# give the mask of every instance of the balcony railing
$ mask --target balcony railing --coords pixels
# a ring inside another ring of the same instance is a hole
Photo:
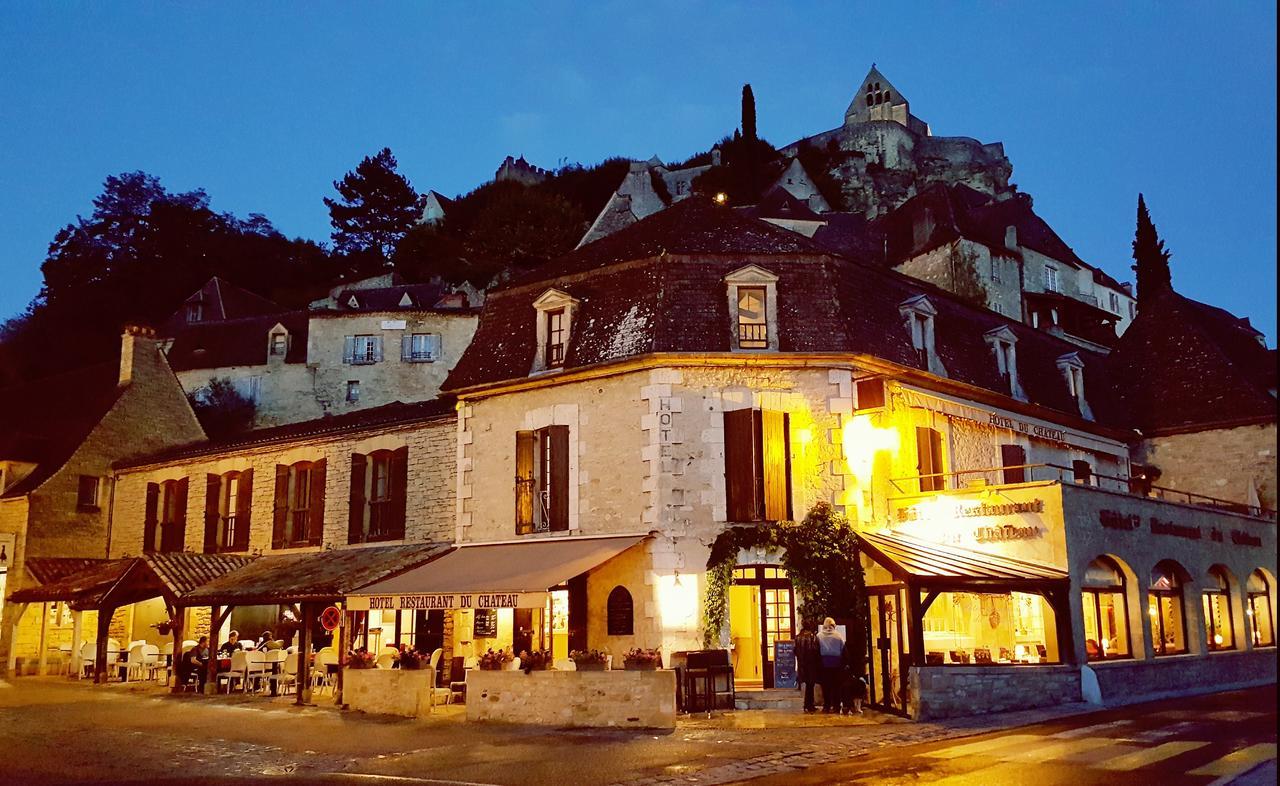
[[[739,346],[743,348],[764,348],[768,347],[767,323],[755,323],[739,322],[738,329]]]
[[[1277,512],[1267,508],[1150,484],[1142,478],[1107,475],[1060,465],[1044,463],[985,468],[893,478],[889,481],[898,492],[905,495],[931,491],[970,490],[993,486],[1052,481],[1090,486],[1140,497],[1205,507],[1273,521],[1277,521]]]

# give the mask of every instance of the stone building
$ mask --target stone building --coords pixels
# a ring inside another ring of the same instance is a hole
[[[544,181],[549,175],[549,171],[531,164],[522,155],[517,158],[508,155],[496,170],[494,177],[495,182],[510,180],[528,185],[535,185]]]
[[[107,556],[112,510],[116,489],[111,465],[116,460],[203,439],[204,435],[152,332],[132,327],[123,334],[120,362],[85,368],[0,391],[0,551],[5,552],[4,595],[36,582],[42,583]],[[5,603],[0,628],[0,659],[11,672],[21,657],[23,670],[31,672],[42,658],[41,640],[50,648],[71,641],[72,612],[63,604],[43,604],[24,614],[21,606]]]

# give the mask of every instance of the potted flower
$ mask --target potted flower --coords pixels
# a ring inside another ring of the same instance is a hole
[[[363,650],[351,653],[347,658],[346,667],[350,669],[373,669],[376,665],[376,659],[373,653]]]
[[[639,670],[650,671],[660,669],[662,661],[661,651],[657,649],[647,649],[635,648],[627,651],[624,657],[624,669],[629,670]]]
[[[601,671],[606,670],[608,659],[608,653],[604,651],[592,649],[593,650],[576,650],[571,652],[569,657],[573,660],[578,671]]]
[[[552,661],[552,657],[550,652],[543,650],[533,650],[532,652],[528,651],[522,651],[520,655],[520,668],[527,674],[535,670],[546,670],[550,668]]]
[[[399,668],[407,670],[417,670],[423,668],[429,663],[428,659],[412,648],[406,647],[397,657]]]
[[[161,636],[169,636],[175,625],[173,620],[163,620],[152,625],[151,627],[155,628]]]
[[[478,667],[483,670],[501,670],[515,658],[510,651],[504,649],[496,651],[489,649],[478,658]]]

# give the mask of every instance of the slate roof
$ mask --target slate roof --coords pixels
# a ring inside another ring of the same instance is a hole
[[[654,352],[729,353],[732,335],[724,277],[747,264],[757,263],[778,276],[778,344],[781,352],[863,353],[909,367],[920,367],[899,310],[900,303],[925,293],[936,308],[937,353],[952,379],[1008,395],[984,333],[1005,325],[1016,335],[1020,382],[1031,402],[1077,415],[1056,359],[1076,351],[1088,368],[1102,368],[1103,357],[1032,327],[960,301],[940,289],[872,263],[835,256],[800,235],[701,200],[689,199],[618,233],[584,247],[488,297],[474,339],[447,380],[444,388],[454,390],[528,377],[536,348],[534,301],[551,286],[561,289],[580,301],[564,365],[571,369]],[[1086,371],[1086,395],[1095,413],[1112,411],[1098,399],[1104,391]]]
[[[1194,301],[1171,290],[1143,293],[1137,316],[1116,344],[1109,360],[1113,398],[1119,415],[1146,434],[1212,424],[1275,420],[1277,411],[1277,400],[1269,391],[1276,385],[1276,352],[1259,343],[1255,329],[1224,310]]]
[[[16,602],[70,601],[78,609],[97,608],[111,595],[110,605],[120,605],[158,596],[181,598],[199,586],[243,567],[255,558],[246,555],[179,553],[147,553],[140,557],[106,560],[79,560],[90,563],[79,570],[54,577],[49,570],[50,564],[41,564],[32,574],[41,584],[14,592],[9,599]],[[58,567],[70,567],[71,560],[66,560],[67,565]]]
[[[306,363],[308,325],[308,314],[304,311],[294,311],[222,321],[194,323],[177,333],[166,357],[174,371],[263,365],[267,364],[270,330],[281,323],[289,331],[290,342],[285,358],[285,363]]]
[[[119,385],[119,366],[117,361],[90,366],[0,389],[0,459],[36,463],[36,469],[2,494],[6,498],[23,496],[36,488],[60,469],[112,407],[123,390]]]
[[[769,218],[806,221],[824,221],[823,217],[809,207],[808,201],[795,196],[781,186],[776,186],[767,193],[757,205],[737,208],[740,212],[749,217],[765,219]]]
[[[924,540],[901,532],[865,532],[858,535],[863,550],[897,577],[927,583],[931,582],[974,583],[1068,581],[1068,574],[1059,568],[1031,561],[1012,558],[996,554]]]
[[[134,560],[130,558],[99,561],[81,570],[60,577],[39,585],[20,589],[9,596],[10,602],[35,602],[72,601],[87,594],[106,592],[120,580],[132,566]]]
[[[425,284],[410,284],[368,289],[343,290],[335,298],[338,313],[345,313],[364,311],[438,311],[442,313],[474,313],[475,309],[466,306],[462,307],[440,305],[441,300],[454,291],[443,283],[427,283]],[[400,305],[406,294],[410,300],[410,305]],[[353,296],[359,305],[353,307],[348,304]],[[312,316],[324,316],[326,311],[317,311]]]
[[[415,403],[394,402],[353,412],[273,427],[253,430],[224,438],[171,448],[163,451],[118,462],[112,466],[122,469],[180,460],[327,436],[333,434],[352,434],[404,424],[455,417],[455,401],[450,397],[446,396]]]
[[[25,561],[24,566],[26,573],[36,582],[40,584],[46,584],[57,581],[90,568],[98,567],[110,560],[100,558],[45,557],[31,557]]]
[[[215,275],[198,290],[184,300],[182,306],[164,322],[172,333],[189,325],[212,321],[222,321],[278,313],[285,310],[279,304],[236,285]],[[186,305],[199,300],[202,304],[202,321],[197,323],[188,323],[186,319]]]
[[[260,557],[245,567],[204,584],[183,598],[183,605],[250,605],[289,602],[311,602],[336,600],[361,587],[411,569],[451,550],[451,546],[443,543],[422,543],[379,547],[339,549],[293,554],[272,554]]]

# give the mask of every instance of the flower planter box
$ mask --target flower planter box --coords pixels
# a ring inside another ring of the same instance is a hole
[[[576,671],[486,671],[472,670],[467,673],[467,720],[472,721],[490,721],[558,727],[588,727],[674,728],[676,718],[675,695],[675,672],[670,670],[636,671],[618,670],[582,671]]]
[[[431,689],[434,685],[434,672],[430,669],[347,669],[343,673],[343,700],[350,709],[377,714],[386,714],[410,717],[426,717],[431,711]]]
[[[658,663],[656,662],[624,662],[624,670],[629,671],[654,671],[658,670]]]
[[[576,671],[607,671],[607,664],[604,662],[589,662],[587,663],[575,663]]]

